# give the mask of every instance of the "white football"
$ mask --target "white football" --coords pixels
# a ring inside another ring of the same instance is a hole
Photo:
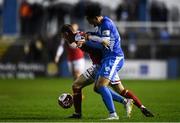
[[[64,93],[60,95],[58,99],[58,103],[61,107],[65,109],[70,108],[73,104],[73,96],[71,94],[67,93]]]

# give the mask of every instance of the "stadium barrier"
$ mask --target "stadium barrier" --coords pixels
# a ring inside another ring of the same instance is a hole
[[[168,75],[167,77],[167,62],[162,60],[127,60],[124,65],[124,68],[119,73],[119,74],[121,78],[130,79],[167,79]]]
[[[19,78],[23,79],[27,78],[29,79],[33,79],[38,76],[45,76],[46,74],[46,66],[45,64],[37,63],[21,63],[21,62],[16,64],[12,63],[0,63],[0,78],[6,79],[9,78]]]
[[[119,72],[119,75],[121,79],[174,79],[178,77],[178,59],[171,59],[167,60],[125,60],[125,63],[123,67]],[[56,64],[52,63],[45,64],[41,63],[29,63],[21,62],[14,64],[16,63],[0,63],[0,78],[6,79],[9,78],[31,79],[33,79],[37,77],[52,77],[56,76],[65,77],[71,77],[71,75],[67,68],[67,61],[63,61],[57,66]],[[91,60],[87,59],[86,60],[86,68],[88,68],[92,65]]]

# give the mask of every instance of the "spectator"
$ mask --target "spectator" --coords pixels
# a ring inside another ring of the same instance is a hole
[[[150,13],[151,21],[156,22],[161,21],[166,22],[168,18],[168,10],[166,6],[163,2],[156,1],[152,1],[152,3],[150,5]]]
[[[115,12],[116,14],[117,20],[120,21],[120,20],[123,21],[136,21],[138,17],[138,4],[139,0],[132,0],[134,1],[127,0],[123,0],[123,1],[117,8]]]
[[[30,4],[24,0],[21,4],[20,7],[19,11],[21,24],[21,34],[26,36],[30,34],[30,26],[32,15],[32,8]]]

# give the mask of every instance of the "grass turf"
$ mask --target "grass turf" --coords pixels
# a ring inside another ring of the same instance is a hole
[[[56,79],[58,78],[50,79],[45,79],[41,79],[29,80],[9,79],[5,80],[0,78],[0,121],[31,121],[42,122],[46,121],[48,122],[52,121],[63,122],[105,122],[100,119],[106,118],[109,115],[102,101],[100,96],[93,91],[93,86],[86,87],[83,91],[85,97],[83,100],[83,117],[81,120],[71,119],[66,118],[74,112],[73,107],[69,109],[63,109],[58,105],[57,100],[58,96],[63,92],[67,92],[71,93],[71,89],[72,79]],[[125,117],[125,110],[121,104],[115,103],[118,114],[120,117],[119,121],[128,122],[150,122],[159,121],[163,122],[166,121],[176,122],[180,121],[180,81],[176,80],[124,80],[123,83],[127,88],[132,90],[142,101],[144,105],[148,107],[155,114],[155,118],[147,118],[142,115],[138,108],[134,107],[132,114],[132,118],[129,119]]]

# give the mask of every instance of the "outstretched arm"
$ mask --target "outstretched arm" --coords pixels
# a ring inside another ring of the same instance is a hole
[[[60,58],[63,53],[64,49],[64,41],[63,39],[57,50],[55,58],[55,63],[58,63]]]

